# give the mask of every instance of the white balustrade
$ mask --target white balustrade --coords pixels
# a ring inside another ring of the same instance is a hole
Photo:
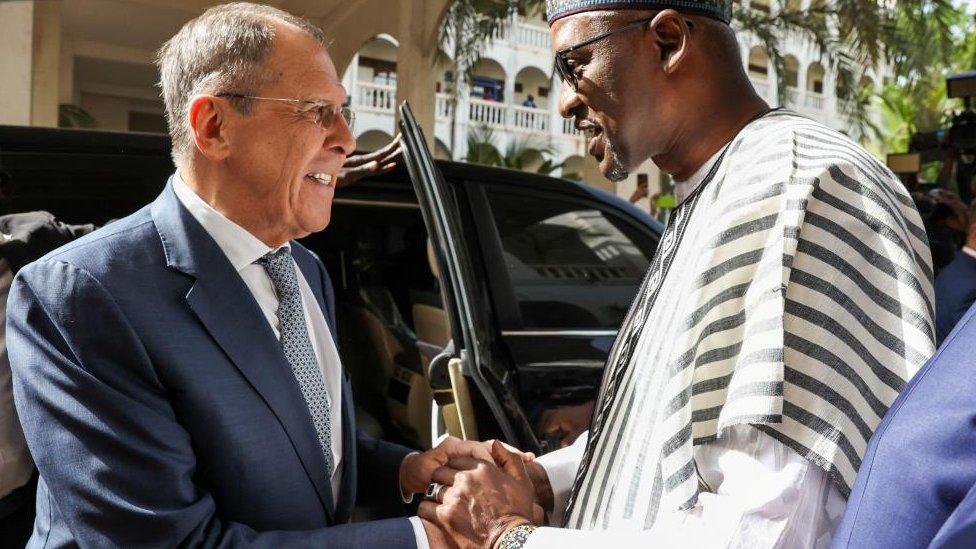
[[[563,119],[562,128],[562,132],[564,135],[577,136],[581,137],[585,134],[576,128],[574,119],[570,118],[571,119]]]
[[[484,124],[490,127],[504,129],[507,123],[506,106],[501,103],[472,98],[469,101],[469,121],[480,124]]]
[[[436,102],[435,111],[437,120],[446,120],[452,118],[453,112],[453,103],[450,94],[442,93],[438,93],[436,96]]]
[[[538,26],[522,23],[517,23],[515,29],[515,38],[517,43],[521,45],[548,50],[550,49],[550,37],[548,29],[542,28]]]
[[[793,87],[787,87],[787,98],[789,106],[794,107],[798,107],[800,104],[800,94],[799,90]]]
[[[819,93],[811,91],[807,91],[806,93],[804,105],[805,107],[816,110],[823,110],[824,102],[824,96]]]
[[[505,23],[501,24],[493,30],[492,36],[493,40],[507,40],[510,34],[509,29],[510,31],[511,21],[506,21]]]
[[[393,112],[396,99],[396,87],[392,85],[377,84],[366,82],[357,82],[356,86],[358,90],[357,107],[366,110],[373,110],[383,112]]]
[[[769,83],[765,78],[750,76],[750,79],[757,93],[762,97],[768,99],[770,98],[770,87]]]
[[[548,133],[550,114],[547,110],[520,106],[512,106],[512,118],[514,130],[543,133]]]

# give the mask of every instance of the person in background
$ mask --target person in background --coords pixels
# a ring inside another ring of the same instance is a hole
[[[931,188],[931,184],[919,184],[912,193],[912,198],[918,208],[923,220],[932,256],[934,274],[938,275],[956,256],[959,249],[966,242],[969,223],[969,209],[954,192],[940,188]]]
[[[937,346],[941,345],[944,340],[976,300],[976,207],[971,212],[965,245],[950,263],[942,269],[935,281],[936,311],[936,336]]]
[[[528,95],[528,97],[524,100],[522,105],[525,107],[530,108],[537,108],[533,95]]]
[[[14,405],[10,365],[7,356],[5,331],[7,298],[13,278],[22,267],[60,246],[95,230],[94,224],[68,225],[57,220],[50,213],[38,211],[0,216],[0,540],[19,548],[28,542],[33,527],[36,478],[33,465]]]
[[[636,186],[634,191],[629,198],[629,203],[636,204],[641,200],[649,197],[649,179],[647,174],[638,174]],[[654,204],[651,204],[651,208],[653,209]]]

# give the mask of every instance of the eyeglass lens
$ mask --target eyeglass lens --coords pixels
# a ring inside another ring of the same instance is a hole
[[[335,123],[338,119],[341,116],[349,127],[352,128],[355,118],[354,114],[350,108],[333,105],[319,105],[316,110],[317,112],[317,120],[318,124],[324,127],[329,127]]]

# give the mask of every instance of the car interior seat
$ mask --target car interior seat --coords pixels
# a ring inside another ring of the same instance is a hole
[[[352,345],[357,361],[353,382],[358,387],[357,398],[362,400],[364,410],[378,418],[380,423],[397,434],[403,442],[422,448],[429,447],[430,402],[431,396],[418,349],[417,337],[404,319],[384,278],[384,274],[397,267],[388,258],[382,241],[385,232],[367,230],[359,233],[350,268],[351,282],[347,298],[347,329],[346,340]]]
[[[442,350],[451,338],[450,329],[446,313],[443,307],[443,299],[439,292],[435,293],[427,292],[411,292],[412,310],[415,332],[420,341],[437,347]],[[430,269],[438,283],[439,288],[442,288],[441,278],[432,243],[428,241],[426,251]],[[430,358],[425,356],[425,371]]]

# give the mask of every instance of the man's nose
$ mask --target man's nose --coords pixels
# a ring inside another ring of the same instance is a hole
[[[335,126],[335,131],[330,133],[325,142],[325,147],[347,157],[351,155],[355,152],[356,140],[348,123],[344,118],[340,117]]]
[[[567,82],[561,82],[558,100],[558,109],[561,116],[568,119],[573,117],[576,110],[583,104],[579,95]]]

